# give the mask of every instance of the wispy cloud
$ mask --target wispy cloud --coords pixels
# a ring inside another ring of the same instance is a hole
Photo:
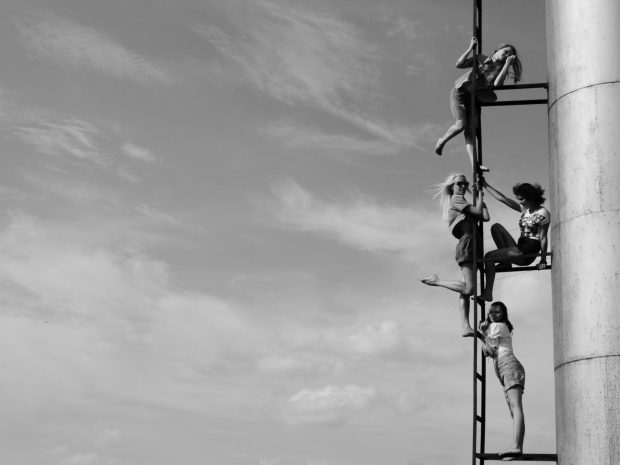
[[[78,453],[62,458],[58,461],[58,465],[132,465],[131,462],[121,459],[105,457],[95,452],[88,452],[84,453]]]
[[[424,234],[428,235],[432,234],[431,226],[425,220],[425,213],[419,209],[380,205],[377,201],[359,194],[352,195],[349,200],[338,203],[328,203],[317,198],[293,181],[289,180],[275,187],[274,192],[277,202],[275,214],[280,221],[302,231],[314,232],[328,237],[332,237],[354,248],[372,252],[394,252],[406,257],[415,257],[423,242],[420,238]]]
[[[224,57],[237,66],[245,80],[254,87],[281,101],[291,104],[302,103],[317,107],[375,136],[401,146],[416,146],[416,136],[410,128],[387,123],[380,118],[374,117],[367,109],[381,99],[379,57],[375,47],[364,39],[362,32],[355,26],[339,19],[330,11],[309,10],[298,3],[258,1],[242,9],[242,15],[235,11],[229,14],[232,30],[229,34],[223,27],[211,25],[194,26],[194,30],[203,37]]]
[[[410,20],[410,19],[403,16],[399,16],[395,18],[386,18],[387,22],[392,25],[392,29],[386,34],[390,37],[400,36],[405,38],[409,42],[413,45],[415,42],[419,35],[418,29],[419,25]]]
[[[125,143],[121,148],[121,152],[125,155],[129,157],[140,161],[149,162],[153,162],[157,160],[157,157],[148,149],[144,147],[131,143]]]
[[[83,120],[69,117],[63,117],[52,120],[40,115],[28,120],[24,119],[8,127],[9,131],[22,141],[32,146],[40,153],[58,156],[70,155],[74,157],[94,161],[101,161],[102,153],[96,141],[102,134],[99,128]]]
[[[329,385],[321,389],[303,389],[288,399],[285,414],[285,418],[288,422],[333,425],[339,425],[349,420],[357,414],[371,408],[377,399],[377,390],[372,386],[362,386],[350,384],[345,386]]]
[[[384,155],[394,155],[402,150],[402,146],[383,139],[371,139],[342,134],[330,134],[313,127],[295,125],[289,122],[274,122],[264,127],[261,132],[267,136],[282,140],[288,148],[306,148],[330,154],[337,154],[358,153],[377,156]]]
[[[62,65],[68,65],[78,68],[96,70],[117,78],[125,78],[144,83],[160,82],[165,83],[171,81],[169,73],[138,54],[127,49],[106,33],[77,23],[71,20],[51,15],[34,15],[28,18],[14,21],[27,48],[35,52],[40,56],[50,59]]]
[[[177,225],[178,221],[172,216],[168,214],[153,206],[142,203],[135,207],[135,210],[141,215],[145,217],[158,223],[173,225]]]
[[[158,159],[149,149],[120,139],[126,136],[116,125],[103,121],[91,122],[75,116],[41,109],[26,108],[13,103],[0,101],[3,105],[0,114],[0,130],[21,141],[31,147],[40,154],[49,155],[68,160],[77,159],[92,162],[111,172],[115,172],[118,176],[135,183],[140,180],[128,165],[127,160],[149,163],[154,163]],[[125,161],[121,160],[119,155],[123,155]]]

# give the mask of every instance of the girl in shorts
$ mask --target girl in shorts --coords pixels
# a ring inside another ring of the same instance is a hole
[[[439,197],[444,219],[448,224],[453,236],[459,240],[456,249],[455,259],[462,272],[463,280],[457,281],[439,279],[437,275],[433,274],[421,280],[426,285],[443,287],[459,294],[459,310],[461,319],[462,337],[474,337],[474,331],[469,322],[470,297],[474,292],[474,285],[475,271],[473,267],[473,239],[474,221],[481,219],[486,222],[490,219],[486,206],[483,202],[483,195],[481,189],[478,189],[478,196],[475,207],[465,199],[465,195],[469,190],[469,183],[464,174],[451,174],[444,182],[437,185],[437,189],[433,198]],[[481,246],[477,250],[481,250],[482,242],[481,237],[478,242]]]
[[[504,303],[498,301],[491,304],[487,319],[480,323],[480,329],[484,336],[485,341],[482,347],[485,356],[492,357],[496,374],[503,388],[505,397],[513,420],[513,443],[511,447],[498,455],[504,457],[511,457],[521,455],[523,451],[523,444],[525,428],[522,399],[525,381],[525,371],[518,359],[514,356],[512,342],[512,333],[513,327],[508,318],[507,309]]]
[[[525,257],[522,255],[532,255],[541,253],[541,259],[538,265],[539,270],[545,269],[547,265],[546,259],[548,240],[548,230],[550,222],[550,213],[543,205],[545,198],[543,197],[544,191],[539,184],[519,183],[512,188],[517,201],[507,197],[484,181],[484,186],[492,196],[512,209],[521,213],[519,222],[520,234],[517,243],[508,231],[500,224],[496,223],[491,228],[492,237],[498,249],[488,252],[485,256],[485,275],[486,285],[480,296],[483,301],[492,301],[492,297],[496,271],[496,263],[500,263],[505,267],[510,267],[512,263],[521,266],[529,265],[535,260],[536,256]]]
[[[450,95],[450,105],[455,121],[448,129],[444,135],[437,140],[435,151],[437,155],[441,155],[445,144],[465,129],[466,150],[473,167],[474,155],[473,151],[474,127],[471,121],[470,105],[471,93],[474,81],[476,89],[484,91],[478,94],[478,99],[483,102],[490,102],[495,101],[497,97],[492,88],[502,86],[512,67],[512,76],[515,83],[521,79],[522,66],[517,54],[515,47],[509,44],[502,44],[489,56],[478,54],[476,68],[457,79]],[[477,40],[474,36],[471,40],[469,47],[459,58],[456,64],[456,68],[473,68],[474,64],[473,56],[470,56],[477,44]]]

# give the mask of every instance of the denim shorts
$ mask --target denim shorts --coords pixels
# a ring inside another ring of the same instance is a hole
[[[467,119],[467,115],[469,111],[470,103],[469,105],[470,98],[470,94],[462,87],[460,88],[452,88],[450,95],[450,108],[455,120],[461,120],[465,122]]]
[[[494,365],[496,374],[503,387],[505,392],[514,387],[520,387],[524,390],[525,384],[525,372],[523,366],[516,357],[511,352],[494,358]]]

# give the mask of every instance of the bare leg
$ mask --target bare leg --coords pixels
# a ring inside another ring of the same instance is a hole
[[[489,302],[493,300],[493,290],[496,272],[495,262],[509,261],[513,258],[520,256],[521,252],[516,245],[510,247],[494,250],[485,254],[485,288],[481,293],[480,298],[485,301]]]
[[[421,280],[424,283],[431,286],[436,286],[443,287],[454,292],[461,294],[465,291],[465,287],[466,285],[464,281],[448,280],[443,280],[437,277],[437,275],[431,275]]]
[[[491,234],[494,241],[498,249],[506,248],[516,246],[518,245],[512,236],[506,229],[504,226],[498,223],[496,223],[491,226]]]
[[[473,128],[470,124],[465,130],[466,151],[473,169],[475,166],[474,159],[474,137]]]
[[[463,131],[464,127],[464,123],[461,119],[457,119],[454,124],[450,126],[444,135],[438,139],[435,147],[435,151],[437,155],[442,155],[443,148],[448,141],[453,138],[461,132]]]
[[[434,274],[420,280],[427,285],[443,287],[454,292],[459,293],[459,312],[461,321],[462,333],[462,337],[474,337],[474,331],[469,322],[470,301],[469,297],[473,294],[473,286],[474,272],[472,263],[466,263],[461,266],[461,270],[463,274],[464,281],[455,281],[441,280]]]
[[[461,267],[461,272],[462,270],[464,280],[460,281],[454,280],[446,280],[440,279],[437,275],[433,274],[421,280],[426,285],[443,287],[454,292],[471,296],[473,293],[473,269],[471,263],[464,263]]]
[[[511,416],[513,420],[513,444],[511,448],[501,453],[501,455],[520,455],[523,451],[523,446],[525,427],[522,400],[523,389],[519,386],[515,386],[507,391],[507,400]]]

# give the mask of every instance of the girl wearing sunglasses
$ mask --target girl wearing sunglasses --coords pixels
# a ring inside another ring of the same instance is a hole
[[[434,197],[439,199],[442,210],[443,218],[448,224],[452,235],[459,241],[456,248],[455,259],[462,272],[463,280],[444,280],[433,274],[421,280],[426,285],[443,287],[459,294],[459,310],[461,319],[462,337],[474,337],[474,331],[469,322],[470,297],[474,292],[474,285],[475,271],[473,267],[473,237],[474,221],[478,220],[489,221],[489,216],[486,206],[483,201],[482,189],[478,189],[477,201],[474,206],[465,199],[465,195],[469,190],[469,183],[464,174],[451,174],[444,182],[437,185]],[[482,244],[481,237],[477,243]]]

